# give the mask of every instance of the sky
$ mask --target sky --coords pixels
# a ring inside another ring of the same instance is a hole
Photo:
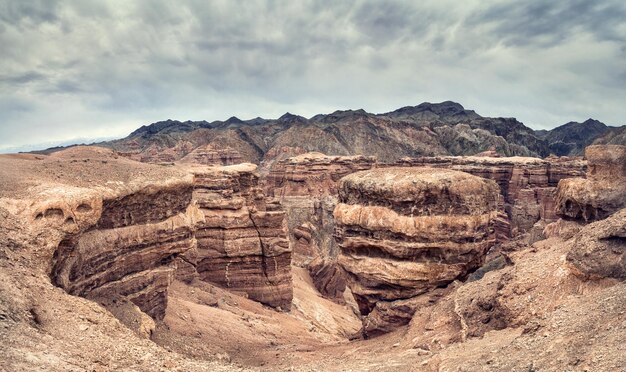
[[[521,1],[481,0],[391,1],[300,1],[114,0],[104,1],[0,0],[0,152],[34,149],[55,145],[125,136],[142,125],[161,120],[225,120],[231,116],[277,118],[287,111],[307,117],[340,109],[361,109],[376,113],[425,102],[456,101],[484,116],[514,117],[535,129],[547,129],[572,121],[582,121],[591,117],[612,125],[626,125],[626,3],[622,0]]]

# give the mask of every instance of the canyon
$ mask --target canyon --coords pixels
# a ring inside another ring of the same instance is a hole
[[[0,155],[0,336],[6,346],[0,354],[7,369],[276,370],[618,370],[626,366],[625,333],[626,224],[625,147],[617,145],[588,145],[583,157],[500,156],[495,149],[469,156],[397,154],[351,155],[332,150],[329,155],[286,144],[247,164],[250,153],[238,151],[234,140],[200,147],[180,142],[168,155],[157,149],[134,152],[82,145],[46,154]],[[451,122],[454,115],[485,120],[451,106],[455,114],[439,113]],[[424,109],[395,112],[395,119],[424,115]],[[303,119],[291,115],[281,120],[296,124]]]

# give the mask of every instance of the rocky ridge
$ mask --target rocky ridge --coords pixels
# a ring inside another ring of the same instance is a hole
[[[392,163],[404,157],[452,155],[473,155],[492,148],[506,156],[531,156],[544,157],[552,153],[556,155],[578,155],[582,148],[606,133],[604,124],[589,120],[575,127],[580,129],[575,131],[571,130],[572,123],[551,131],[534,131],[513,118],[495,118],[483,117],[455,102],[446,101],[439,103],[424,103],[381,114],[368,113],[363,110],[347,110],[313,116],[308,119],[288,113],[277,119],[263,119],[241,120],[233,117],[225,121],[199,122],[167,120],[139,128],[126,138],[99,144],[113,149],[133,159],[150,162],[177,161],[194,151],[208,146],[218,152],[208,157],[225,165],[232,159],[255,163],[270,162],[285,149],[299,149],[297,153],[316,152],[340,156],[363,155],[376,156],[382,163]]]

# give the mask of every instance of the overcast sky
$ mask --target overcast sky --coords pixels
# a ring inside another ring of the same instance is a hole
[[[406,105],[454,100],[484,116],[515,117],[533,128],[549,128],[571,121],[581,121],[592,117],[611,125],[626,125],[626,2],[577,0],[507,1],[464,0],[402,1],[156,1],[104,1],[0,0],[0,151],[102,137],[122,137],[143,124],[165,119],[216,120],[236,116],[244,120],[258,116],[275,119],[287,111],[307,117],[340,109],[364,109],[370,112],[386,112]]]

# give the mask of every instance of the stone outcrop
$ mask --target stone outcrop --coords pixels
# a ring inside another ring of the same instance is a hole
[[[195,247],[195,239],[193,235],[194,215],[192,211],[187,212],[192,196],[192,185],[188,182],[178,182],[171,185],[161,184],[146,185],[137,191],[121,196],[87,199],[70,205],[66,203],[57,206],[47,205],[35,214],[35,223],[42,223],[51,218],[63,219],[66,225],[85,226],[85,218],[88,227],[78,230],[61,241],[55,254],[51,275],[53,282],[71,294],[89,298],[112,298],[121,297],[131,301],[147,314],[156,319],[162,319],[167,305],[167,292],[175,267],[173,262],[177,256]]]
[[[444,156],[436,157],[405,158],[399,161],[397,166],[425,166],[450,169],[466,172],[481,177],[496,181],[503,197],[504,214],[500,216],[498,229],[499,235],[512,236],[519,232],[525,232],[531,229],[536,222],[542,219],[549,222],[556,220],[555,207],[555,189],[560,179],[575,177],[584,177],[586,165],[583,160],[574,158],[561,158],[551,157],[544,159],[520,157],[456,157]]]
[[[626,207],[603,220],[592,223],[584,227],[574,237],[571,250],[567,253],[567,261],[574,268],[573,272],[585,278],[593,279],[612,278],[626,280]]]
[[[626,146],[614,145],[594,145],[586,148],[585,153],[588,163],[587,179],[578,178],[570,179],[565,179],[559,182],[557,190],[556,207],[558,214],[564,218],[588,222],[604,219],[622,208],[626,207]]]
[[[293,294],[291,283],[291,250],[287,239],[284,221],[285,214],[277,203],[273,202],[265,196],[258,184],[255,164],[242,164],[231,166],[195,170],[193,200],[204,216],[204,221],[199,223],[195,234],[198,249],[183,255],[182,260],[193,266],[201,280],[217,284],[232,291],[244,293],[250,298],[273,307],[289,310]],[[189,269],[183,269],[182,276],[188,276]]]
[[[334,212],[336,226],[335,237],[341,250],[338,262],[348,275],[348,283],[363,315],[381,312],[374,309],[379,306],[382,312],[390,313],[389,303],[406,300],[446,285],[480,266],[488,249],[495,244],[494,220],[497,214],[498,188],[495,182],[461,172],[431,168],[397,168],[377,169],[355,173],[345,177],[340,181],[339,192],[340,202]],[[400,311],[406,315],[389,317],[397,325],[407,323],[415,309],[409,303]]]
[[[71,294],[93,299],[108,306],[128,300],[155,320],[163,319],[168,299],[168,289],[173,279],[188,281],[199,279],[214,283],[268,305],[289,310],[292,294],[290,265],[291,255],[284,225],[284,215],[279,205],[266,198],[259,187],[255,164],[243,164],[238,166],[222,167],[193,166],[180,168],[176,177],[160,181],[125,183],[115,183],[113,188],[99,187],[92,190],[74,187],[44,188],[44,195],[61,195],[47,197],[33,206],[31,219],[36,229],[60,231],[60,241],[53,255],[50,275],[52,282]]]

